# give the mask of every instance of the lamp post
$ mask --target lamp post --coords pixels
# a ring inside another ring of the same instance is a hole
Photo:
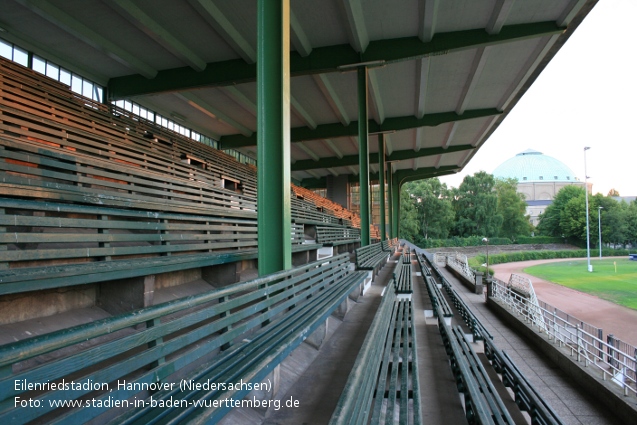
[[[584,154],[585,176],[585,192],[586,214],[586,224],[587,246],[587,266],[588,272],[592,272],[593,270],[590,259],[590,238],[589,215],[588,190],[587,179],[588,179],[586,163],[586,151],[590,149],[590,147],[584,147]]]
[[[488,238],[484,237],[482,240],[483,243],[486,243],[486,281],[489,282],[489,253],[488,249],[489,245],[489,241]]]
[[[600,206],[598,208],[598,220],[599,240],[599,258],[602,259],[602,242],[601,223],[601,210],[604,207]]]

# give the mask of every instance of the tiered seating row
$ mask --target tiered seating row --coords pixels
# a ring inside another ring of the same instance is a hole
[[[381,243],[376,243],[355,249],[356,257],[356,267],[360,270],[373,270],[375,275],[381,267],[386,263],[390,254],[382,249]]]
[[[459,311],[461,316],[472,332],[474,340],[482,340],[484,344],[484,351],[486,356],[490,361],[495,371],[501,375],[502,384],[511,389],[515,397],[516,403],[520,409],[527,412],[531,417],[531,423],[546,424],[562,424],[561,420],[555,411],[544,401],[536,390],[505,352],[499,350],[493,342],[493,337],[484,326],[480,323],[471,310],[455,291],[450,284],[439,272],[434,264],[433,266],[448,294],[453,299],[455,308]],[[419,258],[422,267],[426,267],[423,260]]]
[[[425,256],[416,255],[427,289],[433,308],[434,314],[442,318],[445,322],[450,323],[453,316],[451,308],[438,285],[433,278],[430,269],[425,262]]]
[[[365,274],[349,271],[349,255],[342,255],[294,269],[277,273],[221,289],[185,298],[10,344],[0,347],[0,420],[9,423],[23,423],[46,418],[47,422],[64,423],[85,422],[109,410],[107,400],[147,399],[168,400],[172,397],[187,401],[202,400],[242,399],[249,391],[243,387],[235,389],[221,388],[180,391],[179,379],[218,383],[258,383],[315,329],[363,282]],[[158,408],[147,403],[142,407],[131,405],[115,422],[122,423],[149,423],[163,416],[176,422],[203,419],[214,422],[230,410],[228,404],[197,409],[174,407]],[[90,399],[103,403],[103,407],[89,403],[70,409],[56,409],[49,405],[49,400],[83,400],[90,395]],[[59,386],[30,389],[26,386],[17,386],[16,382],[58,383],[63,381],[67,383],[86,384],[99,383],[98,390],[92,384],[81,388]],[[42,405],[38,408],[29,409],[16,406],[15,397]],[[149,384],[154,391],[144,391]],[[119,386],[124,381],[130,386]]]
[[[411,300],[399,300],[396,295],[394,282],[390,281],[387,286],[380,306],[370,327],[329,425],[354,424],[422,424],[416,349],[417,345],[413,319],[413,306]]]
[[[341,227],[337,227],[317,226],[316,230],[317,232],[317,243],[327,246],[335,246],[340,245],[360,242],[360,229]]]
[[[399,294],[411,294],[413,291],[412,281],[411,260],[411,256],[410,251],[406,249],[402,255],[401,260],[398,264],[394,273],[394,277],[396,282],[396,292]]]

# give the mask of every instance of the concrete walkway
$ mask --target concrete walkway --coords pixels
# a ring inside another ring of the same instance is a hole
[[[572,425],[593,425],[618,424],[622,423],[615,416],[604,407],[597,403],[593,394],[587,394],[582,391],[560,370],[543,355],[537,351],[524,339],[517,334],[487,308],[483,295],[472,294],[448,272],[443,269],[441,271],[452,285],[461,298],[466,302],[480,321],[489,331],[493,335],[496,346],[507,353],[526,377],[541,395],[557,413],[565,424]],[[419,253],[425,251],[408,243]]]

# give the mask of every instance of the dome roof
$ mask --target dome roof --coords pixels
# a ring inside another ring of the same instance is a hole
[[[573,172],[564,164],[560,161],[552,157],[545,155],[540,152],[530,149],[520,153],[506,161],[496,168],[493,172],[494,178],[517,178],[519,183],[528,182],[573,182],[578,181]]]

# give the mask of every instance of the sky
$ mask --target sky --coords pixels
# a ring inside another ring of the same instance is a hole
[[[613,187],[623,196],[637,196],[637,0],[600,0],[540,75],[498,128],[483,145],[461,173],[440,178],[449,186],[458,187],[465,176],[483,170],[490,173],[504,161],[527,149],[534,149],[560,160],[569,167],[580,180],[584,181],[584,146],[590,146],[585,157],[589,180],[593,185],[593,193],[606,194]]]

